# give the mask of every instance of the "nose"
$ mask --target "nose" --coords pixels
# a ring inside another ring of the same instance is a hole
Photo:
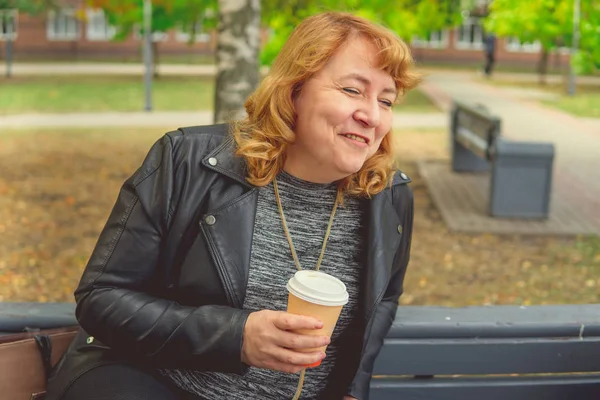
[[[378,100],[365,99],[365,101],[361,103],[360,107],[356,110],[354,114],[354,118],[357,122],[361,123],[364,127],[375,128],[380,124],[380,109],[379,105]]]

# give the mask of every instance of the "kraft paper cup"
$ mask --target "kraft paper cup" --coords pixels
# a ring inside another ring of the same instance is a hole
[[[342,309],[344,305],[348,303],[348,295],[345,284],[335,277],[319,271],[303,271],[296,272],[294,276],[288,282],[286,287],[289,293],[287,311],[294,314],[303,315],[313,317],[322,321],[324,325],[322,329],[295,330],[294,332],[300,334],[331,337]],[[320,351],[325,352],[327,346],[318,347],[316,348],[298,349],[295,351],[304,352],[316,352]],[[306,365],[306,367],[315,367],[321,364],[321,361],[310,365]]]

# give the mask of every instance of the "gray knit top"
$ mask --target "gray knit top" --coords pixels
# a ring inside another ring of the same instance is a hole
[[[358,301],[359,275],[362,264],[359,260],[363,250],[362,219],[361,210],[357,199],[346,197],[343,207],[338,207],[320,270],[343,280],[349,293],[349,302],[343,309],[326,352],[326,356],[319,367],[307,369],[301,399],[320,399],[327,382],[328,376],[334,366],[338,349],[336,340],[358,314]],[[259,188],[259,192],[253,239],[248,284],[243,308],[252,311],[267,309],[285,311],[287,307],[287,296],[286,283],[297,270],[283,229],[272,184]],[[337,191],[335,184],[317,184],[301,180],[282,171],[277,178],[284,212],[290,232],[302,269],[315,269]],[[245,375],[187,370],[166,370],[160,371],[178,386],[209,400],[246,400],[250,399],[273,400],[291,400],[296,390],[299,374],[290,374],[251,367]]]

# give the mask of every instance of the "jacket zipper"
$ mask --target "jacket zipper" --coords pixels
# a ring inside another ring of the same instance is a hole
[[[241,306],[237,300],[237,296],[235,296],[234,290],[230,280],[226,272],[224,264],[220,256],[217,251],[213,241],[211,237],[205,227],[203,223],[201,223],[200,226],[206,239],[209,246],[209,250],[217,267],[218,272],[224,287],[226,296],[229,304],[237,308],[241,308]]]

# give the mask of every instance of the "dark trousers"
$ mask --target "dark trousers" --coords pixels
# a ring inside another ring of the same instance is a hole
[[[201,399],[179,389],[165,380],[156,373],[142,370],[126,364],[111,364],[101,366],[88,371],[76,380],[67,391],[62,400],[193,400],[201,400]]]
[[[495,58],[493,54],[488,54],[490,53],[486,54],[486,62],[484,68],[484,72],[486,76],[491,76],[495,60]]]

